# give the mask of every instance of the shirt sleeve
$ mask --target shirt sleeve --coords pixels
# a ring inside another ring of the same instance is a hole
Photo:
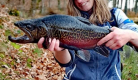
[[[115,13],[116,22],[117,22],[119,28],[124,29],[129,29],[133,31],[138,32],[138,25],[133,22],[133,20],[130,20],[121,9],[117,9]],[[128,46],[131,46],[134,50],[138,52],[138,48],[137,48],[130,43],[127,43]]]
[[[67,64],[63,64],[59,62],[55,57],[55,59],[61,67],[68,67],[69,66],[74,62],[75,58],[75,51],[73,50],[69,50],[70,56],[71,54],[71,59]]]
[[[130,20],[121,9],[117,9],[115,12],[115,16],[116,20],[117,23],[119,28],[124,29],[128,29],[132,30],[136,32],[138,32],[138,25],[133,22],[133,20]]]

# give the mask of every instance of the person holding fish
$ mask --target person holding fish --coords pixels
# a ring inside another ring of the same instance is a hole
[[[108,7],[106,0],[69,0],[68,5],[68,14],[72,16],[81,16],[88,19],[91,23],[99,26],[102,27],[108,26],[112,31],[107,35],[100,40],[97,44],[97,46],[102,46],[104,45],[108,51],[109,53],[108,57],[106,57],[100,54],[97,54],[97,52],[92,49],[90,50],[77,50],[79,51],[73,50],[65,49],[59,46],[60,41],[57,39],[56,38],[52,39],[49,40],[50,44],[49,48],[48,49],[53,53],[56,60],[62,67],[66,67],[66,73],[64,77],[64,80],[121,80],[121,73],[120,66],[121,68],[120,61],[120,55],[119,51],[122,50],[123,45],[128,44],[128,45],[131,44],[130,46],[134,46],[137,50],[138,48],[138,25],[137,25],[126,16],[122,10],[118,9],[115,10],[114,14],[115,16],[116,22],[118,26],[116,27],[110,27],[113,26],[112,24],[115,20],[111,20],[113,16],[111,13],[109,8]],[[43,47],[42,43],[44,42],[44,38],[43,37],[39,40],[38,45],[38,47],[40,48],[44,48]],[[84,54],[88,54],[89,53],[90,54],[90,58],[89,61],[88,61],[84,59],[88,57]],[[101,49],[98,49],[99,52],[106,49],[102,49],[102,47],[98,47]],[[79,55],[79,53],[82,53],[83,55]],[[81,58],[82,56],[86,57],[85,58]]]

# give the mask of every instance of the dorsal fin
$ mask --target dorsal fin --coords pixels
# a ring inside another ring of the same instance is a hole
[[[87,19],[79,16],[75,16],[75,18],[76,18],[80,21],[88,25],[91,25],[90,21]]]

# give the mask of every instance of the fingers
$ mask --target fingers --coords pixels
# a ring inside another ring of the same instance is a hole
[[[55,38],[51,40],[52,41],[48,43],[50,43],[50,45],[48,49],[53,52],[56,51],[60,51],[64,49],[60,47],[59,48],[60,41],[57,39]]]
[[[103,44],[107,47],[108,47],[113,50],[121,48],[121,47],[129,41],[128,39],[130,39],[126,36],[125,35],[127,34],[124,34],[124,31],[117,28],[115,27],[113,27],[110,29],[114,32],[111,32],[99,41],[97,44],[99,46]]]
[[[55,37],[52,41],[51,39],[50,45],[48,49],[51,51],[54,51],[56,41]]]
[[[118,38],[117,32],[118,34],[117,30],[119,29],[117,27],[113,27],[110,29],[114,32],[111,32],[99,41],[97,44],[99,46],[105,43],[105,47],[106,46],[110,48],[116,48],[114,47],[118,45],[115,43],[119,41],[116,40],[120,40]],[[116,31],[115,32],[115,30],[116,30]]]
[[[105,45],[107,46],[105,47],[108,47],[113,50],[117,48],[118,48],[117,45],[117,43],[113,40],[108,41]]]
[[[99,46],[105,43],[113,38],[112,33],[112,32],[100,40],[97,44]]]
[[[105,44],[106,46],[107,47],[113,46],[112,45],[116,42],[114,40],[110,40]]]
[[[53,39],[49,38],[49,45],[50,43],[48,50],[52,51],[52,52],[56,51],[60,51],[64,49],[64,48],[59,47],[60,41],[59,40],[55,38]],[[39,39],[37,46],[38,44],[38,48],[43,48],[43,45],[42,45],[44,41],[44,37],[42,37],[41,39],[40,37],[40,41]],[[47,44],[46,43],[46,45],[47,45]]]
[[[57,51],[61,51],[63,49],[59,47],[59,40],[57,40],[55,44],[55,50]]]
[[[120,48],[116,45],[118,44],[114,44],[109,47],[109,48],[113,50]]]
[[[40,39],[37,44],[38,46],[38,48],[43,48],[42,44],[44,41],[44,37],[40,38]]]

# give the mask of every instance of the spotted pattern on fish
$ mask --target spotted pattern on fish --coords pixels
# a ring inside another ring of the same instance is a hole
[[[9,40],[13,42],[20,43],[37,43],[41,37],[45,37],[45,39],[46,39],[44,44],[46,48],[50,44],[48,43],[49,38],[56,38],[60,40],[60,47],[66,48],[69,49],[73,49],[77,50],[84,49],[90,49],[94,48],[99,40],[105,36],[110,33],[111,30],[107,27],[100,27],[90,23],[89,20],[81,17],[76,17],[65,15],[51,15],[44,17],[35,19],[31,19],[15,22],[15,25],[20,28],[19,29],[23,30],[23,32],[27,35],[16,38],[12,38],[14,37],[9,36]]]

